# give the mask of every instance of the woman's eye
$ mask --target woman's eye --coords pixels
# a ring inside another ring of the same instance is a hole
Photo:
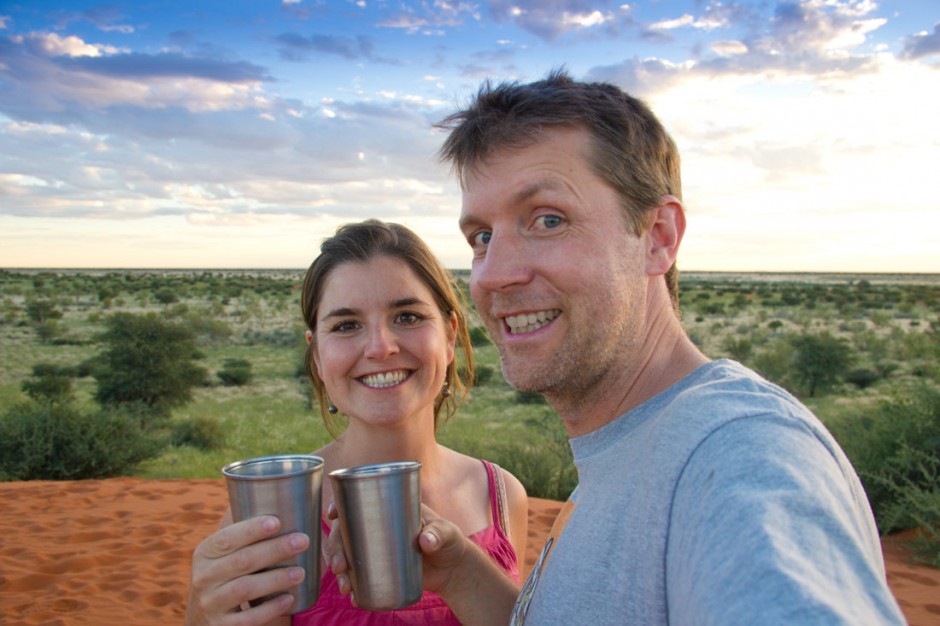
[[[411,312],[403,312],[398,315],[397,318],[398,323],[406,326],[418,324],[423,318],[423,317],[415,313]]]
[[[338,323],[333,326],[333,332],[343,333],[350,332],[356,329],[357,326],[355,322],[349,321],[343,321]]]
[[[548,229],[552,229],[556,228],[562,224],[562,218],[558,216],[554,215],[546,215],[544,216],[540,216],[537,220],[544,228]]]

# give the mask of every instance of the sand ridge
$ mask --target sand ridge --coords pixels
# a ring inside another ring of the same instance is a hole
[[[162,623],[181,623],[184,614],[192,551],[199,542],[216,528],[228,504],[222,479],[154,480],[119,478],[83,481],[37,481],[0,483],[0,498],[3,513],[0,517],[0,623],[13,625],[76,626],[140,626]],[[908,553],[898,540],[886,539],[884,543],[889,583],[912,626],[940,625],[940,570],[907,562]],[[530,497],[528,546],[521,568],[524,575],[531,569],[562,503]]]

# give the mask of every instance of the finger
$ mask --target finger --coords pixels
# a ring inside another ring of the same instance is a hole
[[[233,610],[237,607],[263,599],[262,604],[285,602],[284,598],[293,596],[290,592],[295,590],[305,580],[305,573],[302,567],[291,566],[276,568],[232,580],[220,589],[220,597],[224,598],[225,610]],[[291,605],[291,601],[287,601],[287,608]],[[278,610],[270,607],[271,610]]]
[[[324,559],[329,565],[334,574],[338,575],[345,572],[348,568],[345,552],[342,539],[342,531],[338,520],[334,520],[332,524],[329,536],[324,544]]]
[[[309,538],[300,532],[287,535],[265,540],[242,548],[231,554],[212,560],[204,559],[194,560],[191,583],[191,596],[205,612],[226,612],[246,600],[246,595],[257,592],[255,585],[247,591],[239,587],[232,588],[232,584],[248,577],[248,582],[238,583],[242,585],[251,584],[250,575],[275,567],[277,563],[282,562],[304,551],[309,545]],[[283,591],[290,586],[286,585],[275,591]]]
[[[229,574],[229,578],[250,574],[271,568],[308,549],[310,542],[309,538],[306,534],[297,532],[269,539],[247,546],[216,562]]]
[[[199,544],[194,553],[194,558],[216,559],[221,558],[249,545],[275,535],[280,529],[280,521],[274,516],[264,515],[226,526],[208,537]]]
[[[243,608],[239,610],[240,623],[251,624],[266,624],[276,618],[287,614],[294,601],[294,597],[289,594],[283,594],[254,606],[247,605]]]

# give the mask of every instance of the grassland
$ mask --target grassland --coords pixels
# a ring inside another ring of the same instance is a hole
[[[940,527],[940,404],[936,399],[940,385],[940,275],[760,274],[688,273],[681,280],[682,323],[707,356],[738,359],[799,396],[834,432],[862,474],[883,530],[912,526]],[[330,438],[310,400],[302,370],[303,330],[299,312],[300,271],[56,271],[0,270],[0,414],[7,415],[28,400],[23,387],[38,363],[53,363],[80,371],[101,349],[99,337],[110,314],[154,312],[193,328],[210,381],[196,390],[192,401],[174,410],[165,428],[185,422],[217,424],[220,435],[215,447],[167,444],[159,455],[131,469],[133,475],[150,478],[219,477],[219,468],[231,459],[276,452],[302,452],[318,448]],[[441,441],[467,453],[492,459],[517,473],[532,495],[563,499],[577,483],[561,425],[551,408],[539,398],[516,393],[501,379],[495,347],[482,340],[476,352],[480,382],[459,412],[440,432]],[[217,375],[229,358],[249,361],[253,378],[244,386],[225,386]],[[73,379],[74,404],[93,408],[95,381],[86,371]],[[466,272],[454,272],[459,282],[466,284]]]

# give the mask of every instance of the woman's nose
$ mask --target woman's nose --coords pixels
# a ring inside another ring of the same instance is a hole
[[[380,359],[385,358],[398,351],[398,346],[396,338],[393,332],[387,326],[380,325],[375,327],[370,331],[366,351],[366,358]]]

